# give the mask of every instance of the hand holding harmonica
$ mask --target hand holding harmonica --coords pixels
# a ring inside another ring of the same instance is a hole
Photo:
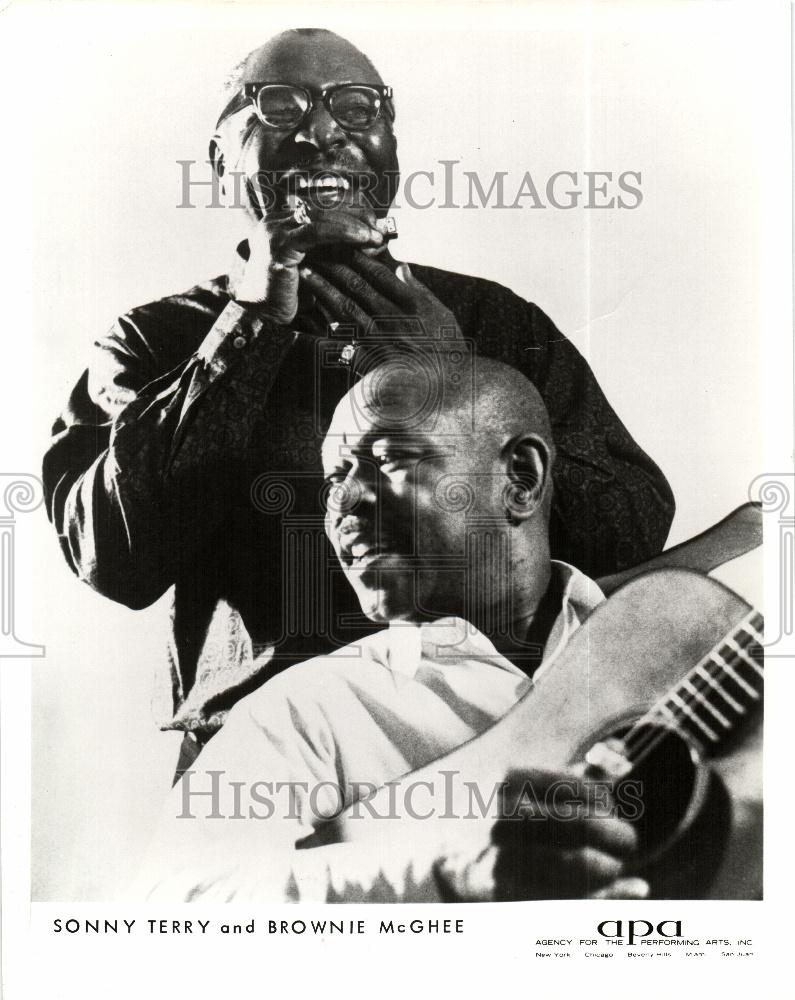
[[[235,299],[245,303],[256,303],[269,318],[278,323],[291,323],[298,310],[299,267],[311,251],[342,246],[372,250],[382,248],[387,238],[383,229],[394,230],[394,226],[376,218],[371,210],[357,207],[346,210],[308,210],[298,198],[280,211],[267,215],[254,227],[249,237],[249,257],[241,280],[235,290]]]

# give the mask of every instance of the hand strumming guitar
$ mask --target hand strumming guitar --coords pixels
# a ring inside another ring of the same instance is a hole
[[[434,867],[439,887],[446,900],[466,902],[577,898],[646,898],[651,890],[643,879],[625,875],[637,848],[637,834],[629,822],[615,816],[614,802],[605,802],[604,785],[598,804],[591,783],[576,778],[539,771],[514,771],[507,776],[500,803],[500,817],[491,824],[489,842],[472,842],[439,858]]]

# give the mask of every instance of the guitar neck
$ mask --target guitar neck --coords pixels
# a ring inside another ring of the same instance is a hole
[[[763,688],[763,619],[759,613],[752,610],[660,700],[639,720],[624,740],[628,758],[633,764],[639,762],[639,756],[632,754],[632,736],[635,731],[652,724],[675,729],[699,744],[707,755],[716,753],[720,747],[746,720],[761,703]]]

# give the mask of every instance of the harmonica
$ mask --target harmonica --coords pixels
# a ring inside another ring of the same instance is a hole
[[[398,234],[396,222],[393,217],[388,216],[384,218],[377,220],[374,227],[382,234],[385,242],[397,238]]]
[[[287,199],[288,209],[291,213],[293,222],[297,225],[304,225],[311,221],[311,216],[305,201],[295,194],[290,194]],[[375,227],[382,235],[385,243],[398,237],[397,225],[394,218],[389,216],[376,221]]]

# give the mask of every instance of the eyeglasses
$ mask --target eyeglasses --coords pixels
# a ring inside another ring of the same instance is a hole
[[[253,102],[259,119],[267,127],[275,130],[292,131],[300,125],[315,106],[317,100],[322,101],[328,112],[344,130],[356,132],[369,130],[379,117],[382,107],[386,107],[391,118],[395,116],[391,104],[392,88],[387,86],[349,83],[335,85],[315,92],[315,96],[302,87],[280,83],[245,83],[243,89],[244,96]]]

